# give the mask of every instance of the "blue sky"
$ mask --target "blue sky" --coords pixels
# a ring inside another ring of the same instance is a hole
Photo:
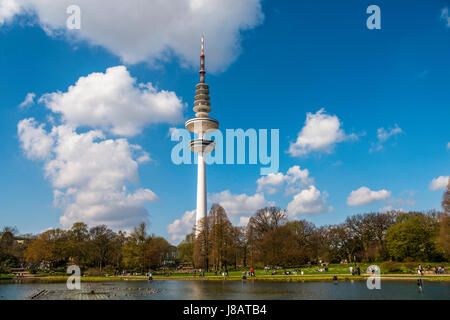
[[[274,203],[285,209],[302,190],[318,190],[320,194],[315,203],[306,203],[305,207],[317,205],[324,210],[299,213],[295,217],[308,219],[319,225],[340,223],[349,215],[388,208],[410,210],[439,209],[442,196],[442,183],[431,186],[432,179],[450,176],[449,121],[450,21],[444,10],[450,6],[444,1],[265,1],[252,0],[241,9],[246,14],[237,18],[230,8],[230,17],[218,13],[217,21],[229,21],[226,27],[205,22],[206,50],[207,82],[210,86],[213,118],[219,120],[221,129],[231,128],[280,129],[280,171],[287,182],[288,169],[298,165],[313,181],[303,181],[293,193],[287,192],[288,182],[274,194],[257,189],[260,177],[260,165],[208,165],[208,192],[212,199],[242,206],[241,212],[233,207],[229,209],[234,222],[251,215],[254,205]],[[133,210],[142,206],[147,212],[136,213],[136,219],[149,215],[150,232],[170,237],[176,243],[189,228],[196,198],[196,167],[192,165],[173,165],[170,156],[174,143],[170,140],[169,127],[182,128],[184,121],[192,117],[195,85],[198,81],[199,33],[194,25],[185,40],[173,31],[163,37],[142,25],[124,27],[127,31],[146,33],[140,39],[145,45],[144,54],[119,35],[109,34],[89,21],[95,9],[81,0],[82,30],[65,31],[61,24],[67,15],[55,16],[53,9],[35,5],[31,15],[19,10],[16,15],[4,13],[5,18],[0,25],[0,136],[3,140],[0,155],[0,225],[15,225],[23,232],[39,232],[50,227],[61,227],[60,218],[75,201],[74,210],[90,210],[66,194],[65,204],[55,204],[54,190],[82,189],[85,184],[59,185],[44,169],[53,156],[29,157],[23,144],[25,138],[18,133],[18,122],[34,117],[36,124],[30,130],[42,124],[47,133],[54,127],[70,122],[70,100],[62,116],[39,98],[46,93],[65,92],[81,78],[96,73],[105,73],[108,68],[122,66],[137,83],[152,83],[158,93],[163,89],[174,93],[179,103],[174,105],[173,120],[144,121],[137,134],[116,134],[105,127],[89,125],[89,113],[74,130],[78,134],[101,129],[106,139],[125,139],[128,145],[139,145],[152,159],[138,164],[136,180],[122,179],[113,186],[126,186],[130,195],[139,190],[151,190],[159,200],[147,193],[145,201],[133,203]],[[304,127],[307,113],[316,118],[322,107],[326,119],[337,119],[344,136],[324,147],[313,149],[300,156],[287,152]],[[369,30],[366,26],[366,7],[376,3],[381,9],[381,30]],[[364,187],[375,193],[364,194],[368,199],[348,205],[350,193]],[[29,92],[37,96],[29,106],[19,107]],[[378,133],[385,139],[380,150],[373,150],[380,145]],[[156,51],[162,40],[167,51]],[[107,216],[99,220],[95,218],[89,221],[109,221]],[[126,207],[116,215],[127,215]],[[309,194],[304,193],[292,207]],[[111,35],[112,42],[101,41]]]

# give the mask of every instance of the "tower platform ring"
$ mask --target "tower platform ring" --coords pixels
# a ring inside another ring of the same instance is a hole
[[[206,139],[194,139],[189,142],[189,146],[191,151],[197,153],[209,153],[213,151],[215,147],[215,141]]]
[[[198,118],[194,118],[190,119],[185,122],[185,126],[188,131],[195,133],[200,133],[211,132],[216,131],[219,127],[219,123],[217,120],[210,118],[204,117],[200,117]]]

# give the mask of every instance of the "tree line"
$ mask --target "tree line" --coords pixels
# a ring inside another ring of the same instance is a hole
[[[186,236],[186,239],[178,245],[179,260],[207,270],[219,270],[249,266],[258,267],[268,266],[293,267],[325,261],[331,263],[347,262],[402,261],[450,261],[450,185],[449,183],[442,202],[443,212],[432,211],[426,212],[405,212],[395,211],[380,213],[357,214],[349,217],[341,224],[333,225],[317,226],[306,220],[287,220],[287,211],[277,207],[267,207],[259,210],[250,218],[246,228],[233,226],[228,218],[224,208],[217,204],[213,205],[207,217],[201,221],[194,232]]]
[[[180,266],[217,270],[237,269],[250,266],[255,267],[269,266],[294,267],[325,261],[331,263],[389,261],[450,261],[450,188],[449,184],[442,202],[443,212],[406,212],[394,211],[383,213],[369,213],[350,216],[342,224],[317,226],[306,220],[288,220],[286,211],[277,207],[267,207],[259,210],[250,218],[246,227],[233,226],[224,208],[217,204],[213,204],[207,217],[175,248],[165,238],[146,233],[147,225],[142,223],[129,233],[121,231],[115,232],[104,225],[89,228],[85,223],[77,222],[69,230],[51,229],[36,235],[18,235],[17,228],[5,227],[0,234],[0,273],[5,273],[8,267],[26,266],[31,269],[63,270],[69,264],[76,264],[86,271],[111,273],[120,270],[143,273],[151,269]]]
[[[14,240],[17,230],[8,227],[4,229],[0,242],[0,265],[4,268],[25,266],[34,270],[59,270],[64,273],[67,264],[76,264],[86,271],[91,271],[91,275],[96,275],[104,272],[113,273],[120,270],[125,270],[143,273],[152,268],[157,268],[165,264],[172,259],[171,255],[176,248],[162,237],[146,234],[146,224],[142,223],[128,234],[122,231],[115,232],[104,225],[95,226],[89,229],[85,223],[77,222],[69,230],[55,229],[50,229],[36,236],[28,236],[19,242]]]

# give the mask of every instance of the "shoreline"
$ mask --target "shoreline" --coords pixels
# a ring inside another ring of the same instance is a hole
[[[366,274],[359,276],[354,276],[342,274],[336,274],[338,280],[333,280],[333,274],[329,275],[288,275],[290,276],[283,275],[248,277],[247,279],[243,280],[241,276],[230,276],[226,277],[220,276],[191,277],[179,276],[154,276],[152,281],[260,281],[283,282],[292,282],[321,281],[325,282],[340,281],[349,281],[353,280],[358,281],[365,281],[372,275]],[[430,281],[450,282],[450,275],[433,276],[431,275],[420,276],[412,274],[405,275],[397,274],[380,275],[381,280],[415,280],[419,279]],[[65,282],[70,276],[34,276],[32,277],[17,277],[1,280],[15,282],[19,281],[32,282]],[[128,277],[81,277],[81,282],[103,282],[126,281],[148,281],[148,278],[144,276],[132,276]]]

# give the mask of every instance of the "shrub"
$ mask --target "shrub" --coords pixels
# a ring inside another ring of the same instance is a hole
[[[0,274],[8,274],[10,273],[9,269],[1,265],[0,266]]]
[[[98,269],[94,268],[89,268],[91,269],[86,270],[84,273],[85,276],[89,276],[94,277],[104,276],[104,273]]]
[[[403,264],[405,265],[404,266],[407,272],[415,272],[417,269],[418,268],[418,264],[413,262],[407,262]]]
[[[401,265],[398,263],[390,261],[386,262],[383,262],[381,265],[381,271],[384,272],[396,272],[401,271]]]

